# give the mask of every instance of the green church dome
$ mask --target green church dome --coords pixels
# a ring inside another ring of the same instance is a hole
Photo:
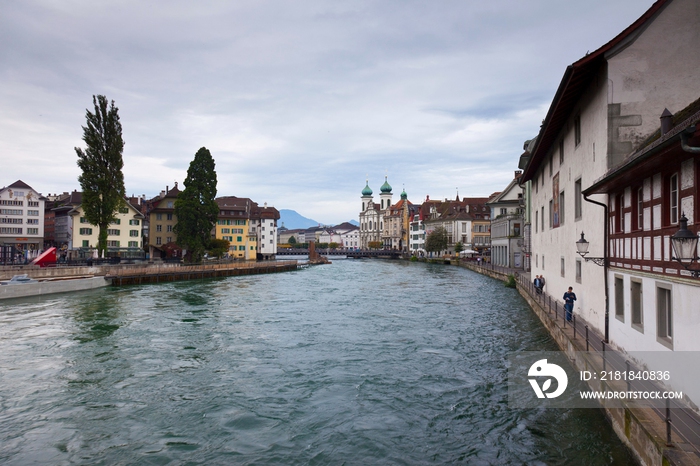
[[[392,188],[388,183],[385,176],[385,182],[381,187],[380,189],[382,193],[391,193],[392,189]]]
[[[407,194],[404,189],[401,194],[400,196],[402,198],[400,199],[407,200]]]
[[[370,196],[374,193],[373,192],[369,186],[367,181],[365,188],[362,191],[362,195],[365,196]]]

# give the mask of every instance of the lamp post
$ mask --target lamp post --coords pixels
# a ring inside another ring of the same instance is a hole
[[[591,261],[600,266],[606,266],[607,262],[605,257],[585,257],[588,253],[589,243],[585,238],[583,231],[581,234],[581,238],[576,242],[577,252],[586,262]]]
[[[581,237],[577,242],[576,240],[577,253],[587,262],[591,261],[597,265],[604,267],[605,293],[605,304],[604,327],[604,341],[609,343],[609,314],[607,282],[608,264],[607,257],[586,257],[590,243],[586,240],[583,231]]]
[[[699,237],[694,233],[688,230],[687,226],[688,220],[683,212],[680,221],[680,228],[675,234],[671,236],[671,241],[673,250],[675,257],[671,258],[677,261],[696,278],[700,276],[700,269],[690,269],[691,266],[700,259],[697,255],[697,249]]]

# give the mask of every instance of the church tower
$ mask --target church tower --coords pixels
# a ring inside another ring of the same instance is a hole
[[[392,197],[392,187],[388,183],[386,175],[384,184],[380,188],[381,193],[380,194],[380,211],[388,210],[391,205]]]

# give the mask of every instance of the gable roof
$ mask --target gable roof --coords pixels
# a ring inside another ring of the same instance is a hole
[[[581,97],[599,69],[606,61],[606,55],[619,47],[624,48],[635,39],[654,18],[671,0],[658,0],[639,18],[631,25],[603,46],[568,66],[553,99],[526,167],[523,174],[523,181],[531,180],[574,109]]]

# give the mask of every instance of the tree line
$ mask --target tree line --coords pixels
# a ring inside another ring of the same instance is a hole
[[[85,149],[76,147],[77,163],[82,172],[78,179],[82,192],[82,205],[85,217],[88,222],[98,227],[98,254],[103,255],[107,250],[108,225],[116,221],[116,215],[120,208],[126,207],[126,195],[123,171],[123,156],[124,142],[118,108],[103,95],[93,95],[94,113],[86,108],[86,126],[82,126]],[[214,159],[207,147],[202,147],[196,153],[189,166],[184,184],[185,189],[180,192],[174,204],[174,215],[179,219],[174,228],[178,246],[187,251],[186,260],[193,262],[201,261],[207,249],[211,249],[215,255],[223,255],[229,246],[225,240],[215,240],[211,238],[211,231],[218,217],[219,209],[215,200],[217,192],[217,178]]]

